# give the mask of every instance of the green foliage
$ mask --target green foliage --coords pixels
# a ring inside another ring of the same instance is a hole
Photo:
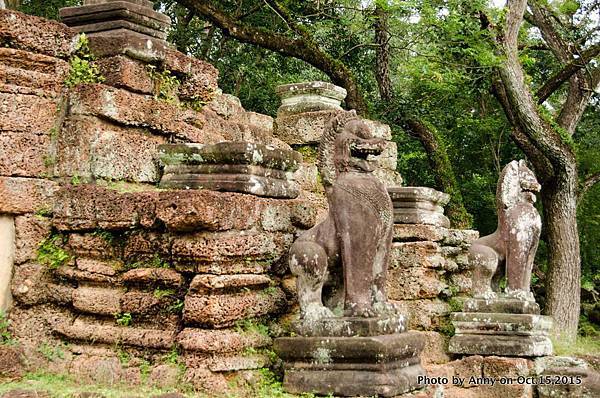
[[[184,301],[179,298],[177,298],[174,303],[170,305],[167,309],[167,311],[171,313],[178,314],[182,312],[184,307]]]
[[[454,297],[451,297],[448,301],[450,312],[461,312],[463,308],[463,301]]]
[[[260,323],[256,320],[248,319],[243,319],[245,320],[240,320],[236,322],[235,328],[237,332],[242,333],[251,333],[258,334],[269,337],[270,333],[269,332],[269,328],[265,323]]]
[[[151,365],[147,360],[143,359],[142,359],[139,365],[140,372],[142,381],[144,383],[146,382],[150,374],[151,369]]]
[[[76,186],[81,184],[82,182],[82,180],[80,176],[76,174],[72,176],[70,181],[71,185]]]
[[[7,317],[4,311],[0,311],[0,345],[13,345],[17,342],[13,338],[9,330],[10,322]]]
[[[278,289],[277,288],[273,286],[269,286],[261,291],[261,294],[268,296],[272,296],[276,294],[278,291]]]
[[[101,238],[106,242],[110,244],[114,244],[117,237],[111,232],[106,230],[97,229],[91,234],[94,236],[100,237]]]
[[[552,339],[554,351],[554,355],[561,356],[590,355],[596,356],[600,355],[600,338],[597,336],[578,336],[575,342]]]
[[[60,246],[64,243],[64,238],[59,235],[54,235],[41,242],[37,252],[37,261],[41,264],[48,266],[51,269],[57,269],[71,260],[71,256]]]
[[[131,313],[123,313],[119,314],[115,314],[116,323],[121,326],[129,326],[132,324],[133,320]]]
[[[53,344],[43,341],[37,348],[37,352],[43,355],[45,359],[51,362],[55,361],[57,359],[64,359],[65,355],[65,349],[69,347],[63,343],[57,344]]]
[[[164,363],[176,365],[179,364],[180,359],[179,355],[178,346],[174,345],[169,353],[162,357],[162,360]]]
[[[49,168],[53,167],[56,163],[56,156],[47,154],[43,156],[44,167]]]
[[[309,162],[311,163],[316,162],[318,154],[318,149],[308,145],[306,145],[304,146],[295,147],[294,149],[302,155],[305,162]]]
[[[51,217],[53,213],[53,211],[51,208],[47,207],[40,207],[35,211],[34,215],[39,218],[44,218]]]
[[[153,292],[154,297],[158,299],[160,299],[171,296],[175,296],[176,292],[176,291],[172,289],[168,289],[156,288]]]
[[[79,84],[90,83],[98,83],[103,81],[105,79],[100,74],[97,66],[93,65],[90,60],[83,59],[78,56],[74,56],[70,62],[70,71],[65,83],[68,87],[73,87]]]
[[[66,7],[78,6],[82,4],[82,0],[22,0],[19,10],[27,14],[34,15],[51,19],[59,20],[58,9]]]
[[[166,69],[159,72],[155,65],[147,65],[148,72],[154,83],[154,95],[155,99],[171,104],[178,104],[178,99],[177,94],[180,83],[179,79],[168,70]]]
[[[99,83],[105,80],[101,75],[97,66],[93,63],[94,58],[89,49],[89,42],[85,34],[80,34],[75,53],[70,60],[70,67],[69,74],[65,81],[66,87],[73,87],[79,84],[92,83]]]
[[[151,259],[147,260],[142,260],[131,263],[126,264],[125,267],[126,269],[145,268],[170,268],[170,264],[166,260],[162,259],[157,252]]]

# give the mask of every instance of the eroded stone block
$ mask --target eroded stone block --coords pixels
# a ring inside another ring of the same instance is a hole
[[[101,117],[123,125],[134,127],[144,127],[164,135],[174,135],[186,141],[196,142],[205,144],[219,142],[225,140],[222,136],[201,130],[204,120],[201,114],[190,109],[182,109],[176,105],[157,100],[151,97],[138,94],[100,84],[87,84],[77,86],[74,90],[71,97],[71,115],[89,115]]]
[[[33,213],[40,211],[47,211],[53,209],[54,200],[54,196],[58,189],[58,184],[49,180],[29,178],[9,177],[0,177],[0,213],[16,214]]]
[[[85,286],[81,286],[73,291],[73,304],[74,308],[82,312],[110,316],[121,313],[121,308],[120,301],[124,291],[110,288]]]
[[[189,295],[185,297],[184,313],[183,317],[186,324],[192,324],[203,325],[215,328],[222,328],[234,325],[237,320],[248,318],[259,317],[279,311],[286,305],[285,295],[280,288],[273,287],[260,291],[251,291],[234,294],[214,295]]]
[[[15,264],[20,264],[36,259],[39,246],[50,234],[51,230],[51,223],[49,219],[45,217],[32,215],[16,216],[14,220],[15,224],[15,245],[14,260]]]
[[[68,58],[75,50],[77,42],[77,32],[60,23],[10,10],[0,10],[0,46],[5,47],[10,47],[23,50],[61,58]]]
[[[189,288],[189,294],[205,294],[223,291],[233,291],[238,290],[263,288],[268,286],[273,283],[272,279],[265,275],[249,274],[239,274],[237,275],[196,275],[191,282]]]
[[[254,332],[227,330],[210,330],[191,328],[185,328],[177,337],[178,342],[184,350],[215,354],[213,353],[241,352],[248,348],[260,348],[271,344],[271,339],[266,335]]]
[[[470,354],[484,353],[488,355],[513,356],[520,356],[533,357],[538,356],[551,355],[553,350],[551,341],[548,337],[534,335],[530,336],[510,335],[491,335],[463,334],[453,336],[449,345],[449,351],[453,353]]]

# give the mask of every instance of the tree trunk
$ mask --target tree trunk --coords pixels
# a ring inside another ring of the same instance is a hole
[[[375,31],[376,57],[376,78],[380,95],[382,101],[391,101],[393,97],[392,85],[390,75],[390,60],[389,43],[388,20],[388,13],[377,3],[375,10],[375,18],[373,26]]]
[[[544,185],[541,194],[544,211],[544,222],[548,239],[549,259],[546,281],[546,294],[545,313],[553,315],[555,326],[555,334],[563,339],[572,340],[576,335],[580,309],[580,253],[578,231],[576,219],[577,198],[576,194],[577,184],[577,171],[571,168],[567,172],[562,172]]]
[[[537,105],[529,88],[525,82],[525,75],[518,56],[518,35],[527,4],[527,0],[509,0],[505,26],[503,32],[498,37],[506,59],[499,69],[504,92],[508,118],[515,127],[513,133],[518,133],[514,138],[532,161],[536,174],[544,176],[542,180],[542,202],[544,206],[544,226],[547,231],[549,250],[548,278],[546,282],[547,298],[545,312],[554,317],[554,333],[567,340],[574,340],[577,333],[580,297],[580,263],[579,240],[576,216],[577,190],[577,164],[574,152],[555,129],[540,116]]]

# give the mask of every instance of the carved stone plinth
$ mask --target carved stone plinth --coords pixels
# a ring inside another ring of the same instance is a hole
[[[120,35],[123,30],[136,32],[147,37],[164,41],[166,37],[166,31],[170,25],[170,18],[164,14],[154,11],[151,2],[138,0],[134,1],[86,1],[84,6],[62,8],[59,13],[63,22],[81,32],[92,34],[107,34]]]
[[[325,318],[307,324],[306,322],[295,322],[294,328],[298,334],[303,336],[338,337],[367,336],[374,336],[406,332],[406,318],[402,315],[392,315],[390,316],[382,316],[370,318],[354,317],[333,317]]]
[[[309,392],[321,395],[350,396],[380,396],[389,397],[398,395],[418,388],[418,377],[426,375],[420,363],[419,355],[425,343],[419,333],[407,332],[395,334],[363,337],[295,337],[280,338],[275,341],[275,350],[285,363],[284,387],[287,392],[299,394]]]
[[[439,226],[449,228],[450,224],[449,220],[444,214],[443,206],[448,203],[450,196],[446,194],[427,187],[389,187],[388,192],[392,200],[394,208],[394,223],[399,224],[425,224]]]
[[[278,110],[278,116],[292,115],[297,113],[330,110],[342,110],[340,105],[342,100],[346,97],[346,90],[333,84],[319,81],[299,83],[278,86],[276,91],[282,100],[282,104]]]
[[[509,356],[526,356],[530,357],[551,355],[553,349],[552,344],[548,336],[552,325],[551,317],[539,315],[539,307],[535,302],[510,298],[501,297],[487,300],[481,298],[471,299],[466,302],[464,308],[466,312],[452,313],[452,322],[455,328],[455,334],[450,341],[449,351],[456,354],[469,354]]]
[[[221,191],[239,192],[270,197],[295,198],[299,195],[299,189],[297,183],[291,179],[292,172],[296,170],[301,162],[301,155],[295,152],[276,149],[260,144],[241,142],[229,142],[212,145],[182,144],[161,145],[159,149],[161,162],[165,165],[164,173],[160,182],[160,188],[179,189],[207,189]]]

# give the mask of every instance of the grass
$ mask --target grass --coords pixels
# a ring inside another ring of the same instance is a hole
[[[600,338],[597,336],[577,336],[576,342],[572,343],[554,339],[552,340],[554,348],[554,354],[558,356],[570,356],[585,355],[600,356]]]
[[[150,397],[176,391],[173,389],[163,389],[144,386],[136,386],[133,390],[131,386],[117,384],[110,386],[91,384],[85,384],[73,377],[66,375],[57,375],[43,372],[29,373],[22,379],[18,381],[4,383],[0,384],[0,396],[9,391],[20,389],[21,390],[32,390],[48,392],[52,398],[70,398],[78,393],[87,392],[91,392],[98,393],[107,398],[138,397]],[[197,394],[185,395],[189,397],[205,397],[205,395]]]
[[[200,398],[217,397],[214,392],[210,394],[190,391],[189,386],[183,386],[178,390],[174,388],[165,389],[143,385],[133,387],[125,384],[104,385],[92,383],[85,383],[73,376],[62,374],[53,374],[45,372],[28,373],[20,380],[0,383],[0,396],[10,391],[17,390],[24,390],[46,392],[53,398],[71,398],[85,392],[101,394],[104,398],[140,398],[152,397],[179,391],[189,398]],[[270,369],[260,369],[260,378],[253,385],[240,388],[235,381],[229,385],[231,391],[221,396],[231,398],[245,397],[268,398],[315,398],[313,394],[294,395],[286,393],[277,377]]]

